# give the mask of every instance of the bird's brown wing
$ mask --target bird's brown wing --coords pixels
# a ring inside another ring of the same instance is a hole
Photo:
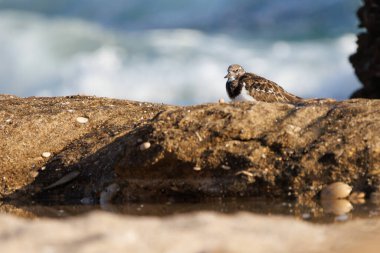
[[[257,101],[272,102],[281,102],[285,103],[300,102],[301,98],[287,92],[281,87],[274,82],[271,81],[259,76],[249,73],[247,73],[241,77],[239,81],[243,82],[246,88],[249,92],[251,96],[255,98]]]

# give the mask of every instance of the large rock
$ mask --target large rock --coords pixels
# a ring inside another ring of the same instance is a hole
[[[91,97],[29,98],[23,99],[10,96],[1,96],[0,103],[0,193],[3,197],[29,200],[33,198],[39,201],[77,202],[81,200],[87,203],[97,202],[101,195],[104,201],[112,198],[112,189],[116,191],[120,187],[119,201],[144,200],[155,201],[171,197],[190,198],[201,198],[231,196],[251,196],[308,199],[315,197],[324,185],[337,181],[348,183],[357,191],[364,191],[368,194],[379,189],[380,141],[380,101],[371,100],[325,101],[312,101],[298,105],[259,103],[209,104],[186,107],[179,107]],[[112,184],[110,196],[101,191]]]
[[[132,198],[147,196],[153,199],[168,195],[177,195],[194,197],[227,196],[252,196],[309,199],[317,195],[323,185],[337,181],[341,181],[352,185],[355,191],[363,191],[369,193],[377,189],[379,185],[380,147],[380,115],[379,111],[380,101],[358,100],[349,100],[341,102],[319,101],[297,106],[277,103],[258,103],[212,104],[170,109],[159,114],[149,123],[136,129],[129,136],[126,143],[124,155],[117,166],[117,172],[125,181],[124,196]],[[150,149],[139,150],[140,142],[150,142]]]
[[[359,19],[359,27],[364,28],[367,30],[359,34],[357,42],[358,46],[356,53],[349,58],[359,79],[362,83],[364,87],[354,93],[351,97],[358,98],[380,98],[380,6],[378,0],[364,0],[364,5],[359,9],[357,14]]]
[[[100,191],[108,184],[115,180],[114,165],[122,147],[123,137],[133,129],[144,124],[157,113],[170,107],[169,106],[112,99],[77,96],[49,98],[20,98],[8,95],[0,95],[0,197],[5,196],[17,198],[30,198],[34,194],[44,200],[48,195],[56,198],[64,198],[71,201],[77,201],[86,196],[98,196]],[[48,190],[44,189],[71,172],[79,172],[73,182]],[[89,120],[87,123],[80,123],[77,119],[81,117]]]

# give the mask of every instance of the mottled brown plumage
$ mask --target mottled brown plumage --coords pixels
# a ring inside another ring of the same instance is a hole
[[[252,73],[247,73],[240,65],[234,64],[228,67],[228,74],[224,77],[229,79],[226,84],[227,92],[231,100],[238,101],[255,101],[272,102],[293,103],[300,102],[302,99],[286,91],[276,83],[259,76]]]

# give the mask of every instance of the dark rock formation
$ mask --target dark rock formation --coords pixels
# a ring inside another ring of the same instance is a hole
[[[359,27],[367,29],[365,31],[358,35],[357,45],[358,44],[357,52],[349,58],[355,70],[356,75],[362,83],[364,87],[357,91],[351,96],[354,98],[380,98],[380,1],[376,0],[364,0],[364,5],[359,9],[357,14],[359,19]]]

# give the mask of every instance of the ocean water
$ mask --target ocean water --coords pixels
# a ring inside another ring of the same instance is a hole
[[[85,0],[80,2],[71,0],[60,1],[36,0],[0,0],[0,93],[8,93],[20,96],[55,96],[80,94],[184,105],[200,103],[215,102],[221,97],[227,100],[224,75],[229,64],[238,63],[244,66],[246,70],[261,75],[278,83],[288,90],[302,97],[330,97],[343,100],[360,86],[347,59],[356,49],[355,41],[356,23],[355,10],[361,2],[353,0],[298,1],[294,0],[250,1],[240,0],[235,2],[222,0],[200,1],[176,1],[172,0],[156,1],[130,1],[112,0],[106,5],[100,0]]]

